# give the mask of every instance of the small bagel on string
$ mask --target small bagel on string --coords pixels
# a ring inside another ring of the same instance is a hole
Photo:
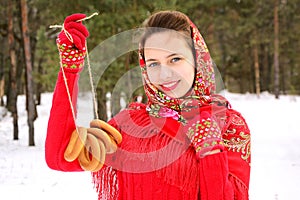
[[[64,157],[67,161],[71,162],[78,159],[80,165],[83,170],[90,171],[98,171],[103,165],[105,161],[106,155],[113,153],[117,151],[117,145],[122,141],[122,137],[120,132],[106,122],[99,120],[92,120],[90,124],[91,128],[79,127],[74,130],[72,134],[68,145],[65,151]]]
[[[71,162],[77,159],[82,169],[88,171],[92,171],[92,172],[100,170],[104,164],[106,156],[106,153],[112,153],[116,152],[117,148],[117,144],[120,144],[122,140],[121,134],[113,127],[107,123],[103,121],[98,119],[98,113],[96,101],[96,96],[93,84],[92,76],[87,47],[86,44],[86,52],[88,67],[90,82],[92,90],[93,97],[94,109],[96,120],[92,120],[90,124],[90,128],[81,127],[77,127],[72,133],[68,144],[66,148],[64,153],[64,157],[66,161]],[[76,121],[75,110],[71,99],[71,95],[68,86],[67,81],[62,63],[60,63],[61,68],[63,75],[65,85],[75,125],[76,125]],[[73,43],[73,39],[71,34],[65,29],[64,24],[60,25],[51,25],[50,28],[61,28],[64,32],[67,38]],[[95,15],[98,15],[98,13],[93,13],[92,15],[76,21],[76,22],[80,22],[89,19]]]
[[[88,171],[94,171],[99,170],[98,168],[100,167],[100,170],[103,165],[105,161],[106,152],[105,147],[102,141],[100,141],[92,134],[88,134],[87,139],[85,146],[81,152],[78,158],[78,160],[83,170]]]
[[[64,153],[64,157],[68,162],[72,162],[73,161],[78,157],[86,142],[87,136],[87,129],[83,127],[79,127],[75,129],[72,134],[68,145]]]

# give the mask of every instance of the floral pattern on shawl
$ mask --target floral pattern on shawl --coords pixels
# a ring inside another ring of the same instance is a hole
[[[228,101],[223,97],[215,93],[215,77],[213,67],[213,62],[211,58],[207,47],[202,36],[196,26],[190,21],[190,25],[192,32],[192,37],[195,53],[196,73],[192,91],[188,97],[176,99],[169,96],[158,90],[149,80],[146,70],[145,61],[140,53],[140,63],[144,85],[144,89],[148,99],[148,103],[146,107],[137,106],[133,111],[129,109],[125,110],[127,112],[142,112],[147,111],[147,113],[155,118],[172,118],[178,121],[182,124],[186,124],[189,116],[194,114],[202,107],[206,107],[213,110],[214,114],[217,118],[218,123],[222,129],[224,146],[228,152],[229,179],[235,184],[235,195],[237,199],[247,199],[250,171],[250,132],[245,121],[239,113],[231,109]],[[93,174],[96,187],[99,192],[99,199],[115,199],[118,194],[119,187],[118,178],[116,172],[110,168],[106,168]],[[184,183],[189,179],[185,175],[198,174],[191,172],[189,163],[189,170],[179,170],[188,174],[182,173],[180,177],[185,177],[182,179],[174,179],[174,169],[178,174],[177,167],[177,163],[173,164],[162,169],[158,175],[167,182],[178,185],[184,191],[190,189],[190,185]],[[130,140],[127,140],[133,144],[121,143],[128,148],[136,148],[134,152],[142,152],[146,149],[144,145],[138,145]],[[132,116],[146,120],[145,116],[139,114]],[[135,134],[146,134],[141,130],[134,130]],[[174,127],[166,122],[166,128],[174,129]],[[152,140],[151,147],[162,145],[155,143]],[[125,134],[132,131],[126,131],[121,134]],[[143,141],[143,138],[134,137]],[[193,161],[193,158],[186,160]]]
[[[249,167],[250,163],[250,131],[243,117],[237,112],[232,109],[230,104],[225,97],[216,94],[215,77],[213,62],[206,44],[200,32],[191,20],[190,22],[190,26],[192,33],[191,35],[194,47],[195,57],[196,73],[192,91],[191,91],[190,95],[182,98],[172,98],[156,88],[150,81],[147,74],[145,62],[141,53],[140,56],[140,63],[144,85],[145,92],[148,98],[147,112],[154,117],[171,117],[183,124],[187,124],[187,119],[204,107],[211,107],[211,112],[213,116],[217,118],[218,123],[223,131],[223,141],[227,150],[234,153],[239,153],[238,157],[242,158],[246,162]],[[243,125],[234,123],[233,121],[238,118]],[[221,107],[228,111],[223,112],[219,112]],[[233,133],[229,131],[237,131]]]
[[[185,121],[184,117],[181,114],[182,111],[188,112],[190,109],[188,105],[191,104],[195,104],[195,100],[199,107],[210,104],[218,99],[213,96],[215,92],[215,78],[213,66],[213,62],[210,55],[206,44],[202,36],[196,26],[190,21],[192,36],[193,44],[195,52],[196,73],[192,91],[190,95],[186,97],[180,98],[172,98],[156,88],[150,81],[147,74],[145,62],[143,57],[140,53],[140,66],[141,66],[145,92],[148,98],[148,107],[147,109],[151,115],[158,117],[164,117],[163,111],[166,110],[171,109],[177,113],[174,118],[184,123]],[[159,111],[160,107],[163,110]]]

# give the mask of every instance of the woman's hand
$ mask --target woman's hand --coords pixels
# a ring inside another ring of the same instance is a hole
[[[195,148],[196,154],[198,158],[202,158],[208,155],[218,153],[224,150],[224,146],[222,140],[222,136],[221,131],[217,123],[213,118],[207,111],[200,112],[200,116],[196,116],[193,120],[189,122],[188,126],[189,126],[188,130],[187,135],[190,140],[193,147]]]
[[[67,17],[64,21],[63,29],[58,36],[56,42],[60,53],[61,61],[63,67],[72,68],[79,68],[83,67],[84,60],[86,53],[86,39],[89,35],[89,33],[86,27],[82,24],[81,20],[86,17],[86,16],[87,15],[78,13],[79,14],[73,14]]]

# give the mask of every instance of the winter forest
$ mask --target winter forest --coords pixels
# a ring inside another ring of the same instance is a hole
[[[224,86],[228,91],[240,93],[254,93],[258,95],[264,91],[274,94],[274,98],[280,98],[280,94],[300,94],[300,83],[299,75],[300,71],[299,60],[300,37],[299,0],[264,0],[190,1],[178,1],[174,0],[166,1],[113,0],[101,1],[71,1],[17,0],[9,1],[1,0],[0,25],[0,38],[2,46],[0,54],[0,106],[6,107],[12,114],[14,126],[14,139],[18,139],[18,113],[16,102],[18,95],[26,94],[27,102],[29,134],[33,136],[29,138],[29,145],[34,145],[34,131],[33,122],[37,117],[36,106],[40,104],[41,93],[53,91],[59,63],[55,38],[60,30],[48,28],[53,24],[62,24],[63,20],[67,15],[78,12],[89,15],[95,12],[101,13],[95,19],[84,22],[91,33],[88,41],[89,49],[92,49],[104,40],[112,36],[127,30],[138,28],[148,15],[158,10],[174,9],[188,14],[201,31],[223,80]],[[129,52],[114,61],[105,72],[97,89],[98,102],[99,110],[105,110],[105,94],[112,91],[116,82],[124,73],[137,64],[137,57],[135,52]],[[117,113],[121,106],[116,101],[112,113]],[[108,118],[103,112],[99,114],[104,120]],[[115,93],[114,98],[122,96]],[[8,98],[4,102],[4,96]]]
[[[28,135],[27,146],[35,146],[40,143],[37,131],[41,125],[35,127],[35,122],[39,120],[38,108],[43,102],[42,96],[49,97],[49,93],[53,92],[59,66],[59,57],[55,40],[60,29],[50,27],[50,25],[62,24],[65,17],[73,13],[84,13],[88,16],[98,11],[98,16],[84,22],[90,33],[87,43],[91,51],[104,41],[113,36],[128,30],[139,28],[145,19],[152,13],[159,10],[178,10],[187,14],[200,30],[207,44],[222,79],[223,88],[236,101],[238,97],[234,93],[240,95],[244,101],[247,96],[261,101],[265,99],[275,104],[282,99],[287,102],[287,96],[291,96],[296,106],[291,105],[291,109],[299,109],[300,81],[300,0],[183,0],[150,0],[75,0],[71,1],[63,0],[0,0],[0,42],[2,46],[0,50],[0,128],[5,127],[5,114],[10,113],[11,132],[6,133],[10,139],[17,143],[23,130],[19,130],[26,115],[26,130]],[[138,66],[138,57],[135,50],[124,54],[115,59],[103,73],[100,81],[96,83],[97,103],[99,111],[108,110],[108,100],[110,100],[110,112],[98,112],[100,119],[108,119],[120,110],[122,106],[130,101],[136,96],[143,95],[141,87],[133,91],[130,80],[135,79],[134,74],[126,73]],[[126,85],[128,90],[115,90],[115,85],[124,74],[128,74]],[[272,198],[253,198],[253,200],[260,199],[284,199],[272,194]],[[23,108],[19,103],[20,99],[26,104]],[[299,134],[295,127],[292,127],[293,133]],[[107,94],[113,92],[115,93],[108,99]],[[299,161],[300,153],[294,155]],[[48,108],[52,102],[47,100]],[[0,141],[0,147],[6,145]],[[299,162],[294,165],[299,168]],[[114,47],[106,50],[113,51]],[[261,170],[259,175],[264,175]],[[293,136],[299,142],[299,138]]]

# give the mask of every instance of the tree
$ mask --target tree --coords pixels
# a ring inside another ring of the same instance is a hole
[[[29,33],[28,26],[28,9],[26,0],[20,0],[21,9],[22,23],[22,35],[23,39],[25,60],[26,68],[26,100],[27,114],[28,118],[27,121],[29,129],[29,146],[35,146],[34,137],[34,122],[37,116],[34,97],[33,83],[32,72],[32,58],[31,54],[32,54],[31,50]]]
[[[1,51],[0,56],[0,106],[4,106],[4,100],[3,96],[4,98],[5,89],[4,68],[4,55]],[[0,42],[3,44],[4,42],[2,39]]]
[[[13,13],[14,9],[13,10],[14,4],[13,6],[14,1],[8,1],[7,7],[8,31],[8,39],[9,49],[10,61],[11,67],[10,65],[9,81],[10,85],[9,86],[9,93],[7,107],[8,105],[8,110],[12,113],[13,121],[13,137],[14,141],[19,139],[18,132],[18,121],[17,100],[17,95],[18,97],[17,90],[17,59],[15,46],[14,21],[14,17]]]
[[[171,0],[163,1],[157,0],[149,1],[109,0],[97,1],[93,0],[85,1],[79,0],[69,1],[51,0],[27,0],[28,9],[27,35],[31,35],[29,41],[30,45],[32,79],[40,91],[35,90],[36,102],[39,102],[41,92],[52,92],[58,72],[59,64],[57,49],[55,43],[55,38],[60,30],[48,29],[48,25],[61,24],[66,16],[79,11],[88,15],[97,11],[100,15],[84,22],[90,32],[90,36],[87,41],[90,52],[103,41],[118,33],[139,27],[144,20],[152,13],[159,10],[171,10],[175,9],[186,13],[199,28],[210,50],[212,57],[217,65],[228,90],[232,92],[252,92],[267,91],[275,93],[300,94],[300,59],[298,55],[300,50],[300,23],[299,18],[300,0],[246,0],[239,1],[200,0],[196,1],[190,0],[183,1]],[[21,27],[15,24],[21,24],[21,16],[15,15],[21,11],[16,9],[10,21],[14,23],[9,40],[8,33],[8,4],[21,5],[21,0],[12,0],[0,5],[0,42],[4,45],[0,52],[0,100],[4,89],[7,98],[6,105],[12,105],[16,102],[17,94],[24,94],[26,86],[22,73],[25,68],[25,60],[24,37],[21,38]],[[116,91],[115,85],[126,72],[128,76],[125,83],[127,95],[132,95],[131,89],[135,87],[128,82],[136,76],[130,71],[139,64],[136,52],[129,52],[110,62],[96,87],[99,109],[100,113],[106,110],[106,93],[114,91],[116,100],[113,109],[113,114],[120,110],[119,99],[124,90]],[[120,48],[120,40],[106,47],[105,52],[99,52],[97,59],[100,63]],[[278,13],[276,26],[275,14],[276,8]],[[17,69],[11,68],[13,64]],[[15,72],[17,78],[13,79]],[[277,8],[273,6],[277,2]],[[12,89],[13,84],[16,89]],[[105,115],[100,117],[105,119]]]
[[[278,99],[279,97],[279,91],[280,87],[279,82],[280,84],[279,59],[279,25],[278,14],[279,0],[274,0],[274,90],[275,98]]]
[[[260,92],[260,76],[259,59],[258,46],[255,42],[253,49],[254,62],[255,78],[255,84],[256,94],[259,98]],[[256,40],[257,42],[257,33],[255,29],[254,31],[254,37]]]

